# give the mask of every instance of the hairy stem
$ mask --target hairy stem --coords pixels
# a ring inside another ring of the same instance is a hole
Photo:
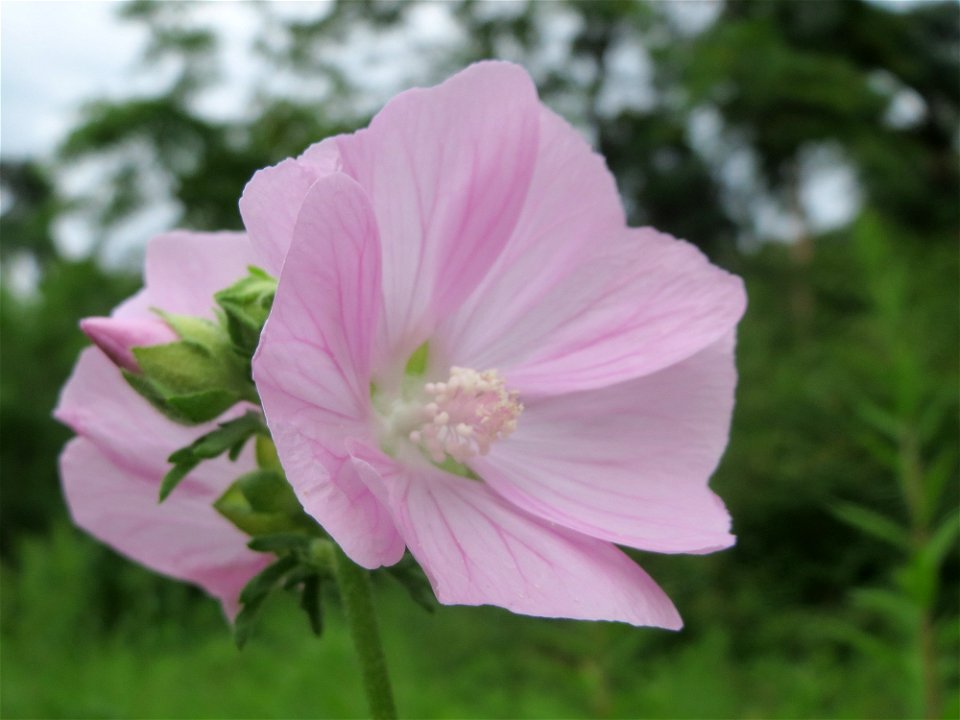
[[[335,551],[334,569],[345,611],[361,667],[363,682],[369,704],[371,717],[377,720],[393,720],[397,716],[374,609],[370,579],[366,571],[353,563],[338,547]]]

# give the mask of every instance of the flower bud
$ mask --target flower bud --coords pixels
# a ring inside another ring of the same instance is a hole
[[[141,370],[132,352],[132,348],[164,344],[176,341],[178,336],[165,322],[158,318],[140,318],[132,320],[109,317],[91,317],[80,320],[80,328],[118,367],[138,374]]]

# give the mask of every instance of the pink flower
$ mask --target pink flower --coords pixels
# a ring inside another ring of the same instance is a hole
[[[186,428],[165,418],[125,382],[114,362],[130,369],[132,346],[173,340],[173,335],[148,308],[159,307],[169,312],[212,318],[212,295],[243,276],[252,258],[246,237],[235,233],[207,234],[179,232],[157,237],[148,245],[144,289],[117,307],[110,318],[89,319],[80,324],[99,346],[85,349],[63,391],[54,415],[78,434],[67,446],[60,457],[61,474],[68,506],[76,524],[121,553],[161,573],[198,584],[221,601],[229,617],[235,615],[239,590],[269,559],[246,548],[247,538],[211,506],[236,477],[256,466],[248,449],[235,464],[224,458],[204,462],[192,472],[163,504],[158,504],[159,483],[170,467],[166,457],[215,427],[211,424]]]
[[[616,544],[657,552],[707,553],[733,544],[728,513],[706,484],[726,445],[736,377],[733,356],[735,326],[745,309],[741,280],[711,265],[696,248],[649,228],[627,229],[613,180],[604,163],[564,121],[540,104],[528,74],[511,64],[488,62],[472,66],[435,88],[410,90],[393,99],[363,131],[329,139],[253,177],[241,201],[241,211],[260,263],[281,279],[254,364],[254,376],[283,466],[301,502],[357,563],[370,568],[395,563],[408,547],[428,575],[441,603],[493,604],[531,615],[613,620],[678,629],[682,620],[666,595]]]

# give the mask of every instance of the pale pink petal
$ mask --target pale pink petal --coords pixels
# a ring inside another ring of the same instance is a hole
[[[258,265],[276,277],[280,274],[286,254],[292,240],[294,227],[304,199],[311,185],[318,179],[339,170],[339,159],[335,139],[330,138],[312,146],[297,159],[286,159],[276,165],[259,170],[247,184],[240,200],[240,211],[256,255]]]
[[[289,413],[270,414],[270,426],[286,474],[306,512],[317,520],[353,561],[368,569],[395,564],[403,556],[405,545],[394,524],[390,514],[359,476],[348,455],[334,455],[329,449],[329,440],[317,440],[309,425],[316,419],[318,426],[329,421],[320,411],[299,407],[302,411],[298,416],[303,424],[295,425],[284,420]]]
[[[363,190],[347,176],[334,173],[315,182],[304,199],[271,312],[253,363],[254,376],[273,437],[289,480],[308,513],[318,520],[354,560],[368,568],[397,561],[404,548],[385,510],[358,479],[350,466],[343,468],[346,437],[369,435],[371,346],[381,306],[380,285],[380,248],[373,214]]]
[[[516,430],[509,438],[494,445],[489,456],[471,461],[471,468],[509,501],[543,519],[604,540],[651,551],[701,553],[726,548],[734,542],[727,510],[707,485],[727,443],[736,379],[733,357],[734,336],[730,332],[725,338],[686,360],[653,374],[603,389],[532,399],[527,403]]]
[[[92,317],[81,320],[80,325],[82,331],[117,365],[132,372],[139,372],[139,366],[131,351],[133,347],[148,346],[173,342],[179,338],[169,326],[158,317],[154,315],[135,320],[127,320],[114,317]]]
[[[742,317],[746,302],[742,281],[710,263],[696,247],[647,228],[621,231],[612,237],[598,239],[596,253],[572,275],[543,294],[536,306],[509,326],[503,326],[501,339],[482,348],[471,358],[456,356],[451,361],[479,368],[499,367],[509,385],[524,397],[540,394],[555,394],[608,386],[661,370],[700,351],[728,333]]]
[[[394,464],[392,474],[381,475],[390,462],[385,458],[378,469],[358,458],[353,461],[371,484],[380,483],[389,493],[395,520],[408,546],[429,577],[439,601],[446,604],[497,605],[518,613],[540,616],[615,621],[677,629],[683,624],[670,600],[644,571],[613,545],[544,524],[509,505],[481,483],[447,474],[430,467],[409,471]]]
[[[248,239],[243,233],[200,233],[184,231],[176,231],[156,237],[148,244],[146,256],[145,283],[150,305],[170,313],[213,318],[213,294],[231,285],[246,275],[248,266],[256,262]]]
[[[435,88],[409,90],[392,99],[372,121],[369,128],[338,139],[343,171],[355,178],[371,198],[380,230],[383,252],[385,312],[380,340],[380,348],[394,359],[408,354],[430,335],[439,319],[457,308],[486,274],[509,239],[522,208],[531,177],[537,144],[539,108],[534,86],[523,68],[505,63],[487,62],[473,65]]]
[[[531,312],[543,312],[540,301],[567,283],[575,283],[579,272],[597,254],[598,242],[606,240],[626,225],[614,179],[603,158],[594,152],[580,134],[549,109],[542,107],[540,111],[539,146],[532,180],[521,214],[510,240],[491,270],[464,304],[446,317],[431,340],[431,349],[440,356],[452,359],[451,363],[484,368],[497,367],[529,351],[525,336],[510,329]],[[522,343],[518,352],[513,348],[518,340]]]
[[[193,473],[201,481],[180,486],[162,505],[157,502],[160,475],[144,475],[136,469],[116,464],[110,456],[88,439],[79,436],[69,443],[60,457],[60,471],[68,506],[76,524],[119,552],[158,572],[199,585],[222,602],[227,615],[232,618],[236,614],[238,593],[249,579],[269,562],[269,557],[246,549],[246,537],[213,509],[211,504],[216,497],[211,479],[205,476],[217,462],[205,463]]]

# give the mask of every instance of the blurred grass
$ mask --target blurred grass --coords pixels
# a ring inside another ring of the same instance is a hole
[[[58,526],[47,541],[25,541],[16,578],[8,566],[3,569],[4,603],[0,715],[9,718],[248,718],[365,717],[366,710],[345,625],[333,598],[328,598],[328,624],[322,640],[310,635],[291,595],[275,597],[255,638],[243,651],[237,651],[214,601],[195,602],[187,589],[128,564],[117,564],[128,590],[156,586],[158,597],[180,601],[180,606],[129,608],[117,624],[99,614],[100,593],[93,585],[106,552],[71,527]],[[742,656],[734,628],[717,625],[702,633],[679,635],[606,623],[581,623],[518,617],[495,608],[441,608],[432,616],[409,602],[398,585],[378,582],[377,596],[398,704],[406,717],[662,717],[689,718],[898,717],[898,685],[879,668],[830,651],[816,641],[801,651]],[[821,636],[821,617],[813,614],[784,617],[794,635]]]

